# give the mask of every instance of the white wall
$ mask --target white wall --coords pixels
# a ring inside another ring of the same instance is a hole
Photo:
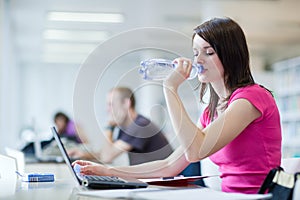
[[[22,110],[21,114],[22,118],[22,124],[23,128],[30,126],[34,126],[35,131],[40,134],[51,134],[49,128],[53,123],[53,117],[56,111],[64,111],[71,118],[73,118],[72,105],[73,89],[78,67],[74,66],[64,65],[49,64],[43,67],[30,65],[29,64],[21,68],[22,73],[21,82],[22,87],[21,92],[22,96],[22,100],[21,104]]]
[[[13,33],[12,28],[10,23],[11,19],[8,11],[9,9],[9,1],[0,0],[0,60],[0,151],[1,153],[6,145],[12,147],[16,146],[18,134],[20,127],[20,100],[21,102],[19,91],[20,91],[20,87],[19,81],[20,73],[15,54],[14,44],[12,43]]]

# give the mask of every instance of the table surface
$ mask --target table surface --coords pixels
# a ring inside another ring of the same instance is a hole
[[[32,164],[26,165],[25,172],[51,173],[55,174],[55,182],[34,182],[30,183],[26,182],[22,182],[18,177],[17,180],[12,181],[3,187],[3,185],[1,189],[0,194],[0,199],[4,199],[8,200],[12,199],[33,200],[37,199],[40,200],[55,199],[53,200],[67,199],[84,200],[95,199],[99,199],[99,197],[93,196],[89,196],[79,195],[78,193],[83,191],[87,191],[87,189],[81,186],[75,181],[66,165],[63,163],[59,164],[51,163],[44,163],[40,164]],[[172,190],[177,189],[183,189],[181,188],[176,188],[172,187]],[[151,186],[148,188],[155,187],[156,186]],[[213,193],[212,189],[209,190]],[[100,198],[103,199],[108,199],[106,198]],[[199,196],[200,200],[202,198]]]

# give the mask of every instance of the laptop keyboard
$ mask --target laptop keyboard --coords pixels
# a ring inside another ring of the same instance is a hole
[[[89,181],[96,181],[111,182],[121,183],[125,183],[126,182],[122,180],[117,177],[109,176],[99,176],[89,175],[85,175],[84,178]]]

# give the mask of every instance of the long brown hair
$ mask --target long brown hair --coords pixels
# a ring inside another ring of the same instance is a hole
[[[250,70],[249,61],[249,53],[245,36],[243,31],[239,25],[236,22],[229,18],[214,18],[200,25],[194,29],[193,40],[196,34],[202,38],[211,45],[214,50],[217,54],[224,68],[224,80],[225,86],[230,93],[231,94],[225,99],[228,100],[233,92],[238,88],[253,84],[255,83]],[[204,102],[203,98],[208,87],[210,91],[210,97],[208,106],[210,119],[212,121],[216,113],[216,109],[218,104],[219,98],[210,83],[202,83],[200,86],[200,98],[201,102]]]

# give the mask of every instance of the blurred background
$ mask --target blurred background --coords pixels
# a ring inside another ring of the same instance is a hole
[[[239,23],[245,32],[249,46],[251,57],[251,66],[256,81],[264,85],[273,91],[280,105],[284,127],[286,140],[300,136],[300,119],[299,115],[300,105],[299,90],[297,78],[300,73],[300,59],[293,59],[300,55],[300,0],[187,0],[183,1],[159,0],[41,0],[0,0],[0,153],[6,147],[19,148],[36,135],[47,138],[51,134],[48,129],[53,123],[53,115],[58,111],[65,111],[71,118],[75,118],[95,146],[100,144],[99,128],[106,124],[106,113],[105,100],[106,92],[114,86],[121,85],[129,86],[136,91],[138,111],[149,117],[161,126],[172,139],[172,128],[169,123],[162,92],[162,88],[159,84],[147,83],[137,75],[137,67],[142,59],[156,57],[176,58],[177,54],[171,51],[152,49],[133,51],[120,55],[116,55],[102,77],[90,88],[87,83],[86,90],[93,89],[92,98],[84,110],[84,104],[79,117],[74,112],[74,95],[82,95],[75,90],[83,65],[88,65],[89,55],[97,50],[111,55],[121,47],[122,43],[103,49],[104,43],[127,31],[148,27],[153,27],[177,31],[190,39],[193,28],[210,18],[226,16],[231,17]],[[157,33],[148,35],[145,40],[154,47],[163,44],[167,49],[176,50],[186,56],[192,57],[191,40],[178,40],[170,35]],[[199,113],[202,109],[195,100],[198,96],[197,91],[190,90],[188,86],[183,86],[179,93],[184,96],[187,109],[193,120],[197,121]],[[286,147],[294,147],[287,155],[298,156],[300,143],[287,143]],[[140,42],[131,38],[132,45]],[[289,93],[285,93],[286,88],[290,89]],[[99,70],[103,67],[99,62]],[[93,122],[92,126],[86,122]],[[291,115],[290,110],[294,111]]]

